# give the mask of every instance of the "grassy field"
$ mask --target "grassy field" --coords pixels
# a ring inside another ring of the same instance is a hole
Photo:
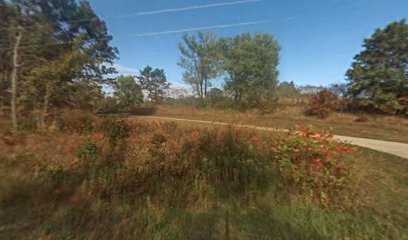
[[[207,128],[139,120],[121,121],[117,119],[88,119],[80,116],[80,122],[64,119],[63,130],[53,129],[41,132],[23,133],[13,136],[6,132],[1,132],[0,152],[0,239],[280,239],[408,239],[408,161],[399,158],[365,149],[349,151],[347,145],[335,144],[316,133],[308,133],[304,135],[268,134],[223,127]],[[320,164],[320,157],[328,155],[327,160]]]
[[[368,122],[358,122],[354,121],[360,116],[344,113],[334,113],[326,119],[320,119],[313,117],[308,117],[303,114],[302,108],[296,107],[281,108],[270,114],[244,113],[233,111],[226,111],[210,109],[198,109],[186,106],[162,105],[157,107],[156,116],[160,116],[180,118],[227,122],[245,124],[250,124],[254,125],[286,129],[295,127],[297,125],[309,125],[321,129],[327,130],[336,134],[341,135],[376,139],[408,143],[408,119],[389,116],[367,116]]]

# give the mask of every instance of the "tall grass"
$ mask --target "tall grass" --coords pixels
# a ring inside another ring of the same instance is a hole
[[[259,135],[254,132],[225,127],[221,128],[184,128],[174,123],[142,122],[129,123],[124,120],[108,119],[85,131],[78,131],[65,124],[63,132],[45,132],[29,134],[1,142],[0,182],[0,239],[231,239],[344,239],[403,238],[407,233],[403,226],[393,219],[381,219],[383,215],[373,211],[370,204],[359,204],[358,176],[352,162],[343,160],[353,155],[353,149],[346,145],[332,141],[329,135],[302,128],[287,134]]]

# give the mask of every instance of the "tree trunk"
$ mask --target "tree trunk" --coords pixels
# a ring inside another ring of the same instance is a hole
[[[203,98],[203,80],[200,80],[200,95],[199,93],[200,96],[198,97]]]
[[[8,83],[8,75],[7,70],[4,70],[3,72],[1,82],[2,80],[1,86],[0,84],[1,88],[0,91],[4,91],[6,89],[4,89]],[[3,112],[5,107],[4,100],[7,99],[5,92],[1,92],[0,99],[0,115],[3,115]]]
[[[208,82],[207,84],[208,80],[206,78],[204,81],[204,98],[207,98],[207,86]]]
[[[15,39],[15,43],[13,49],[13,64],[11,80],[11,114],[12,126],[15,131],[18,127],[17,116],[17,93],[18,75],[18,71],[20,66],[18,61],[19,59],[19,46],[21,41],[22,35],[21,31],[18,31],[17,35]]]

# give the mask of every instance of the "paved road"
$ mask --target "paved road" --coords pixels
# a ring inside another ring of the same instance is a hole
[[[348,142],[355,145],[362,147],[368,148],[382,152],[388,153],[394,155],[404,158],[408,159],[408,144],[395,142],[386,141],[370,139],[344,136],[336,135],[333,137],[338,140]],[[199,120],[185,119],[177,118],[161,117],[149,116],[145,116],[141,118],[144,118],[171,121],[189,122],[207,124],[224,125],[232,125],[236,127],[250,128],[257,130],[275,132],[284,132],[288,131],[288,130],[257,126],[252,125],[238,124],[231,124],[223,122],[218,122]]]

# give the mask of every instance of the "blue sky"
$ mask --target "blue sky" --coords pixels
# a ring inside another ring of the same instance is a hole
[[[182,70],[176,65],[180,55],[177,46],[185,29],[220,26],[211,30],[219,36],[230,36],[246,32],[267,32],[275,36],[282,48],[279,68],[281,81],[293,81],[299,85],[311,84],[316,85],[325,85],[344,81],[344,74],[350,65],[354,56],[361,50],[363,39],[370,36],[376,28],[383,27],[392,21],[408,18],[408,0],[402,0],[115,0],[89,0],[99,16],[106,21],[110,34],[115,38],[111,44],[119,48],[120,58],[117,62],[118,71],[125,74],[135,74],[137,70],[147,65],[164,69],[170,81],[177,84],[182,84]]]

